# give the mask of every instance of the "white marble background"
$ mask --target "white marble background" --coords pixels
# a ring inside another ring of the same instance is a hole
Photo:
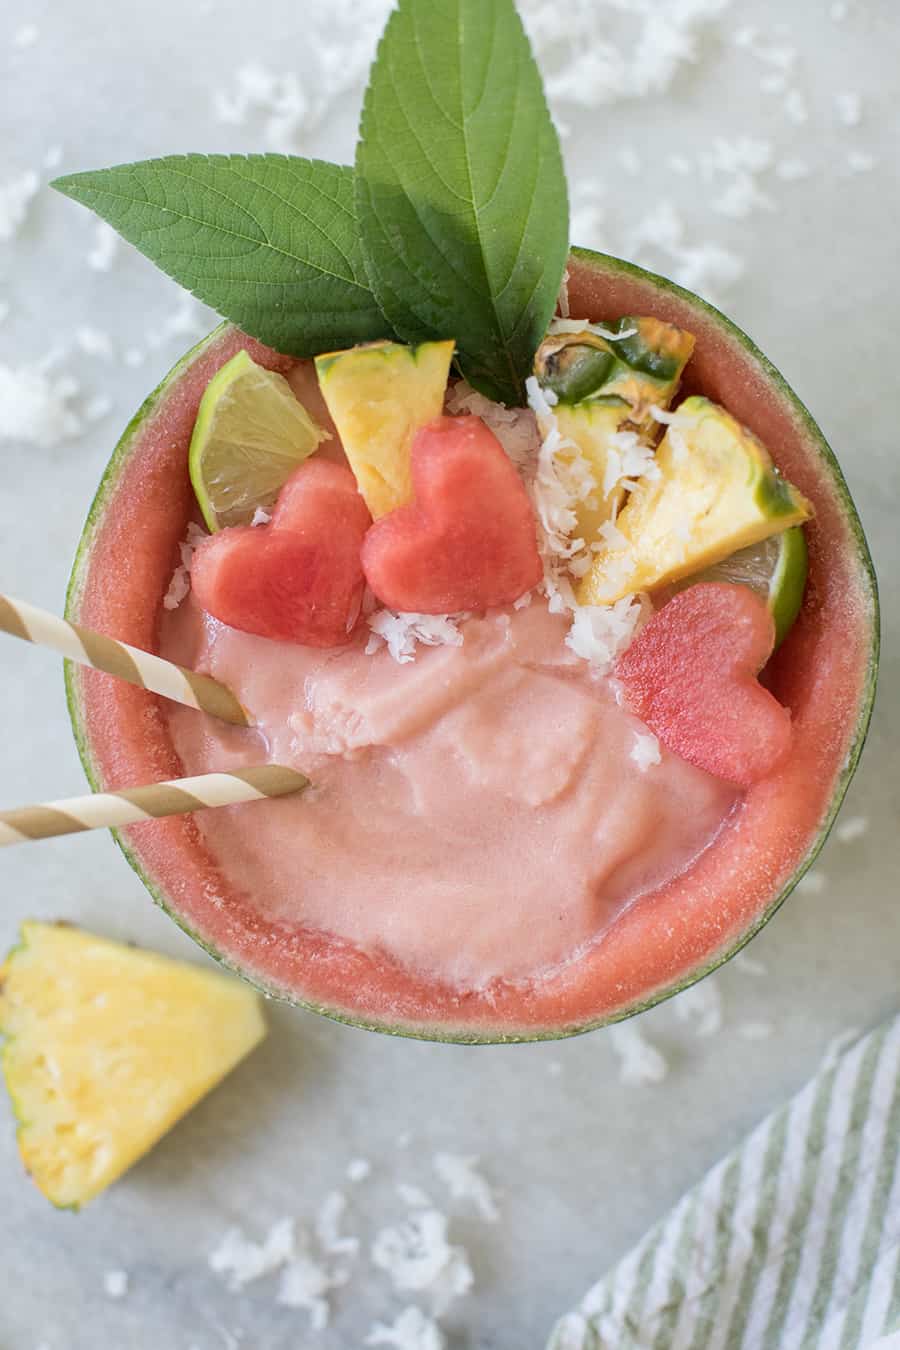
[[[421,1185],[450,1218],[450,1242],[466,1248],[476,1282],[440,1319],[450,1348],[488,1350],[538,1348],[556,1317],[764,1112],[805,1080],[833,1036],[886,1015],[898,1004],[898,537],[897,361],[900,283],[897,60],[900,14],[884,0],[567,0],[524,0],[562,126],[574,198],[573,237],[655,266],[714,298],[753,335],[815,412],[841,459],[874,547],[886,608],[881,694],[869,747],[837,832],[814,872],[743,961],[619,1034],[602,1032],[562,1045],[469,1049],[392,1041],[272,1007],[269,1042],[123,1182],[81,1216],[54,1213],[20,1174],[7,1105],[0,1103],[0,1344],[7,1350],[222,1350],[350,1350],[410,1302],[428,1309],[430,1292],[399,1293],[369,1258],[373,1234],[411,1211],[397,1183]],[[0,21],[0,587],[58,610],[84,513],[121,425],[208,318],[128,248],[111,251],[86,213],[39,186],[54,173],[180,150],[284,149],[350,160],[364,71],[386,5],[380,0],[274,0],[252,7],[229,0],[156,0],[152,6],[89,0],[6,0]],[[153,905],[105,835],[12,850],[0,859],[0,948],[9,947],[24,916],[64,917],[198,961],[202,957]],[[284,1215],[309,1225],[332,1189],[348,1194],[345,1229],[363,1242],[346,1285],[333,1291],[330,1328],[315,1333],[304,1311],[278,1306],[275,1275],[233,1293],[207,1260],[232,1223],[259,1239]],[[67,727],[60,670],[51,656],[2,639],[2,799],[9,804],[82,790],[83,780]],[[432,1168],[439,1151],[477,1156],[496,1193],[499,1222],[480,1219],[471,1200],[452,1199]],[[351,1158],[370,1160],[371,1178],[352,1184],[344,1174]],[[24,387],[35,391],[31,415],[20,404]],[[632,1053],[639,1032],[656,1051]]]

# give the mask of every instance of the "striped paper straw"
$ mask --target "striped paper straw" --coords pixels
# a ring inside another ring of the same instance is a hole
[[[212,773],[108,793],[99,793],[0,812],[0,847],[100,828],[116,828],[148,820],[202,809],[272,798],[299,792],[309,786],[309,780],[299,772],[277,765],[263,765],[230,772]]]
[[[211,677],[200,674],[100,633],[69,622],[25,602],[0,594],[0,630],[37,645],[49,648],[76,662],[121,678],[133,684],[185,705],[202,710],[230,723],[242,726],[252,725],[252,718],[228,688]]]

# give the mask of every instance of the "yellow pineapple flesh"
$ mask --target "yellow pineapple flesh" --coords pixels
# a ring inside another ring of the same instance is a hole
[[[384,341],[315,357],[319,385],[360,490],[374,519],[408,503],[412,499],[411,447],[418,429],[441,415],[455,345],[453,341],[433,341],[410,346]]]
[[[262,1040],[266,1030],[257,994],[234,979],[86,933],[72,926],[30,921],[22,925],[22,939],[0,970],[0,1030],[6,1038],[1,1063],[19,1124],[18,1141],[23,1163],[42,1193],[57,1206],[78,1208],[115,1181]]]

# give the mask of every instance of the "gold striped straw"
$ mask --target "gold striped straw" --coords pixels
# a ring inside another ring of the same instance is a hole
[[[299,792],[309,786],[309,780],[299,772],[277,765],[262,765],[229,772],[210,773],[115,792],[99,793],[0,812],[0,847],[100,828],[117,828],[151,819],[190,812],[200,809],[273,798]]]
[[[200,674],[100,633],[69,622],[25,602],[0,594],[0,630],[29,642],[57,651],[69,659],[107,673],[187,706],[202,710],[230,723],[242,726],[252,726],[252,718],[229,689],[212,677]]]

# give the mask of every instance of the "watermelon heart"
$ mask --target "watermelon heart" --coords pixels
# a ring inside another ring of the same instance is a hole
[[[319,647],[346,644],[359,616],[365,583],[360,561],[360,548],[371,518],[350,470],[337,464],[314,459],[301,464],[282,489],[270,524],[256,527],[242,526],[227,528],[204,540],[195,551],[191,570],[192,589],[204,610],[229,626],[267,638]]]
[[[438,614],[482,610],[514,601],[537,584],[542,575],[533,511],[520,477],[496,437],[478,417],[440,417],[421,428],[412,444],[411,461],[414,501],[378,519],[366,535],[361,559],[369,585],[383,604],[396,611]]]
[[[792,742],[791,714],[755,678],[772,653],[775,637],[774,621],[764,602],[747,587],[720,583],[700,583],[676,595],[653,616],[618,662],[615,674],[624,689],[628,705],[673,753],[718,777],[745,788],[767,776],[786,757]]]

